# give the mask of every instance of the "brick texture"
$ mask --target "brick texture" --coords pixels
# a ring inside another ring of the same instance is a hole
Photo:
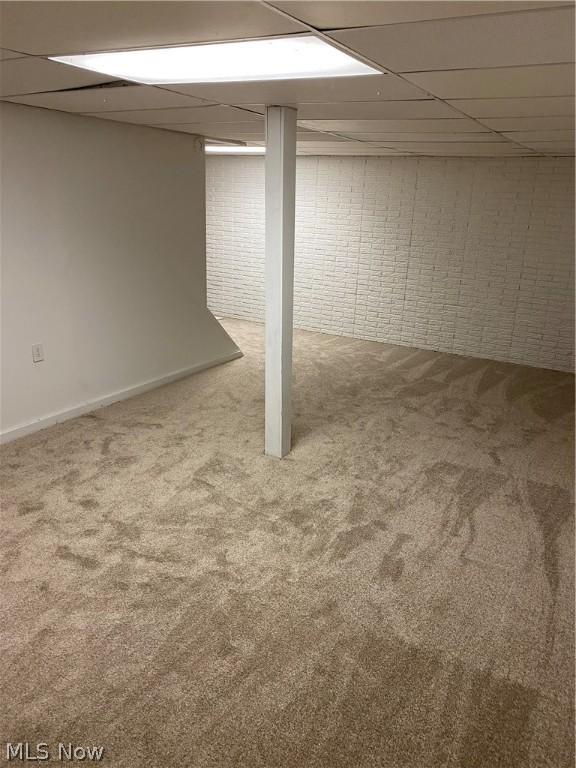
[[[573,160],[569,158],[458,159],[416,158],[307,157],[297,160],[296,256],[295,261],[295,325],[322,332],[564,370],[574,369],[574,239]],[[258,320],[264,318],[264,158],[236,157],[207,157],[207,221],[208,303],[216,314]]]

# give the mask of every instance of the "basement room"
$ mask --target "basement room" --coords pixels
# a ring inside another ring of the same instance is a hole
[[[97,763],[114,768],[574,768],[574,2],[504,0],[40,1],[0,1],[1,296],[0,519],[0,762]]]

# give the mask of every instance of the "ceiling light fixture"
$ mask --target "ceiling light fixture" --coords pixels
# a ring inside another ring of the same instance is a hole
[[[359,61],[335,47],[311,35],[295,36],[245,41],[123,51],[52,57],[52,60],[115,77],[151,85],[185,83],[210,83],[355,76],[381,74],[376,70]]]
[[[206,154],[227,154],[250,155],[265,155],[265,147],[257,146],[252,146],[210,145],[206,145],[205,150]]]

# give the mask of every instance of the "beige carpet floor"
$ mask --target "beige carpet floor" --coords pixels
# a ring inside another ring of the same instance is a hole
[[[2,450],[2,598],[0,676],[1,740],[104,745],[104,765],[130,768],[572,768],[574,672],[573,588],[573,377],[562,373],[304,332],[295,333],[294,451],[283,462],[263,456],[263,375],[262,326],[228,320],[224,324],[246,354],[241,359],[8,444]]]

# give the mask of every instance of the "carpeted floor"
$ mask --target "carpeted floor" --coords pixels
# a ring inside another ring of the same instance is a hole
[[[244,358],[19,440],[2,448],[2,594],[0,690],[1,740],[105,746],[104,765],[128,768],[573,768],[573,377],[567,374],[305,332],[296,332],[294,451],[283,462],[263,456],[263,377],[262,326],[228,320],[224,324],[246,354]]]

